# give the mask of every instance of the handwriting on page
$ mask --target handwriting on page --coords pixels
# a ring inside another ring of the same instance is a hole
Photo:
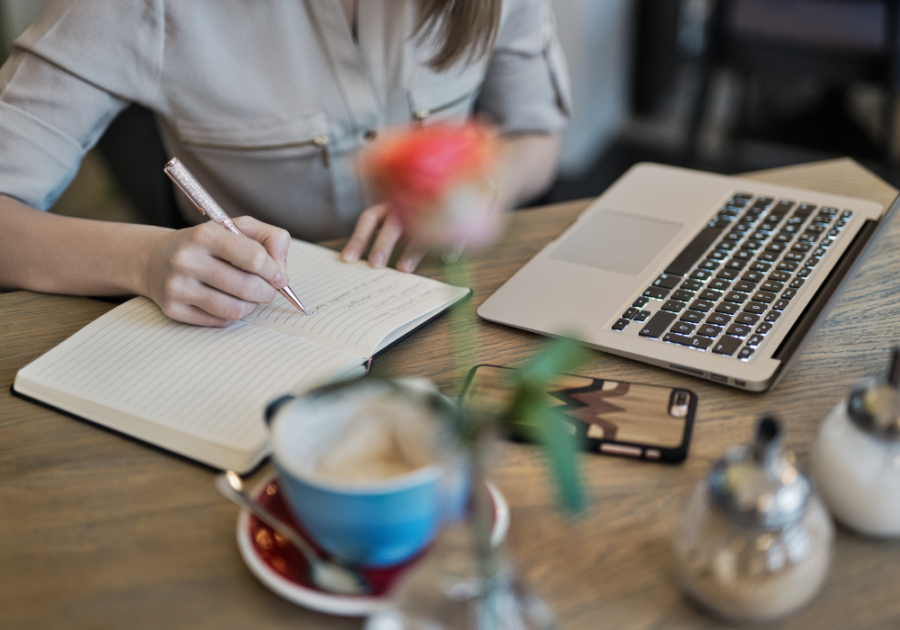
[[[271,330],[243,322],[237,322],[224,329],[202,328],[173,322],[149,302],[137,300],[134,307],[110,312],[114,316],[75,343],[65,343],[52,350],[53,358],[36,377],[64,391],[72,392],[141,418],[148,418],[186,434],[236,447],[243,444],[261,442],[265,436],[261,415],[265,404],[277,396],[293,390],[302,381],[305,387],[317,384],[318,375],[332,375],[350,365],[360,365],[358,357],[297,338],[287,337]]]
[[[308,244],[299,244],[291,249],[289,273],[293,287],[301,293],[308,315],[300,315],[281,299],[257,309],[246,320],[294,335],[353,350],[363,355],[370,354],[382,339],[396,328],[446,302],[449,295],[458,290],[430,279],[389,269],[373,269],[365,262],[341,263],[337,252]]]

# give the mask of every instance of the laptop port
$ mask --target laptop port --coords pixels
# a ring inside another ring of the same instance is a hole
[[[737,379],[734,381],[736,385],[742,387],[746,387],[747,384],[746,381],[738,380]]]
[[[704,376],[704,372],[694,369],[679,365],[675,364],[669,364],[670,368],[690,373],[699,376]]]
[[[712,373],[710,373],[709,376],[710,379],[719,382],[726,383],[728,382],[728,378],[724,376]]]

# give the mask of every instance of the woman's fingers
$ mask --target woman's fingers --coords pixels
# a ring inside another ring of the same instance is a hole
[[[421,261],[429,249],[415,242],[412,242],[407,245],[399,258],[396,266],[399,271],[406,272],[413,272]]]
[[[148,270],[148,295],[172,318],[199,325],[222,326],[246,316],[259,304],[271,302],[276,296],[276,289],[287,285],[287,278],[281,265],[271,256],[286,257],[290,239],[280,230],[251,219],[244,218],[236,221],[247,236],[237,235],[210,223],[166,234],[155,247]]]
[[[387,204],[376,204],[363,211],[358,219],[351,236],[341,253],[342,259],[346,262],[352,262],[359,260],[365,250],[372,241],[376,233],[382,225],[389,212]]]
[[[402,223],[392,214],[388,214],[384,220],[369,254],[368,258],[370,265],[374,268],[381,268],[387,265],[388,261],[393,250],[400,238],[403,232]]]

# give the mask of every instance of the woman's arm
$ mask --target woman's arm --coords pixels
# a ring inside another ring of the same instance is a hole
[[[496,203],[504,210],[518,206],[534,198],[548,188],[555,178],[560,147],[560,133],[522,133],[500,137],[500,154],[497,166],[492,177],[497,190]],[[365,210],[360,216],[349,241],[342,251],[344,261],[355,261],[361,256],[371,241],[372,245],[368,258],[372,267],[384,267],[402,236],[402,227],[387,205],[378,204]],[[406,272],[413,272],[425,254],[425,250],[413,242],[407,244],[397,262],[397,269]]]
[[[158,227],[78,219],[41,212],[7,196],[0,196],[0,289],[25,289],[42,292],[78,295],[110,295],[139,294],[151,298],[172,318],[197,325],[223,326],[248,314],[258,304],[273,301],[277,290],[289,281],[283,271],[290,240],[287,232],[245,217],[234,220],[249,238],[240,237],[211,222],[177,231]]]

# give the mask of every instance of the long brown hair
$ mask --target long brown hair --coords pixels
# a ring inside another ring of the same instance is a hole
[[[502,0],[421,0],[421,8],[416,33],[423,38],[436,32],[439,49],[429,62],[430,67],[436,70],[446,69],[465,56],[468,62],[490,53],[500,22]]]

